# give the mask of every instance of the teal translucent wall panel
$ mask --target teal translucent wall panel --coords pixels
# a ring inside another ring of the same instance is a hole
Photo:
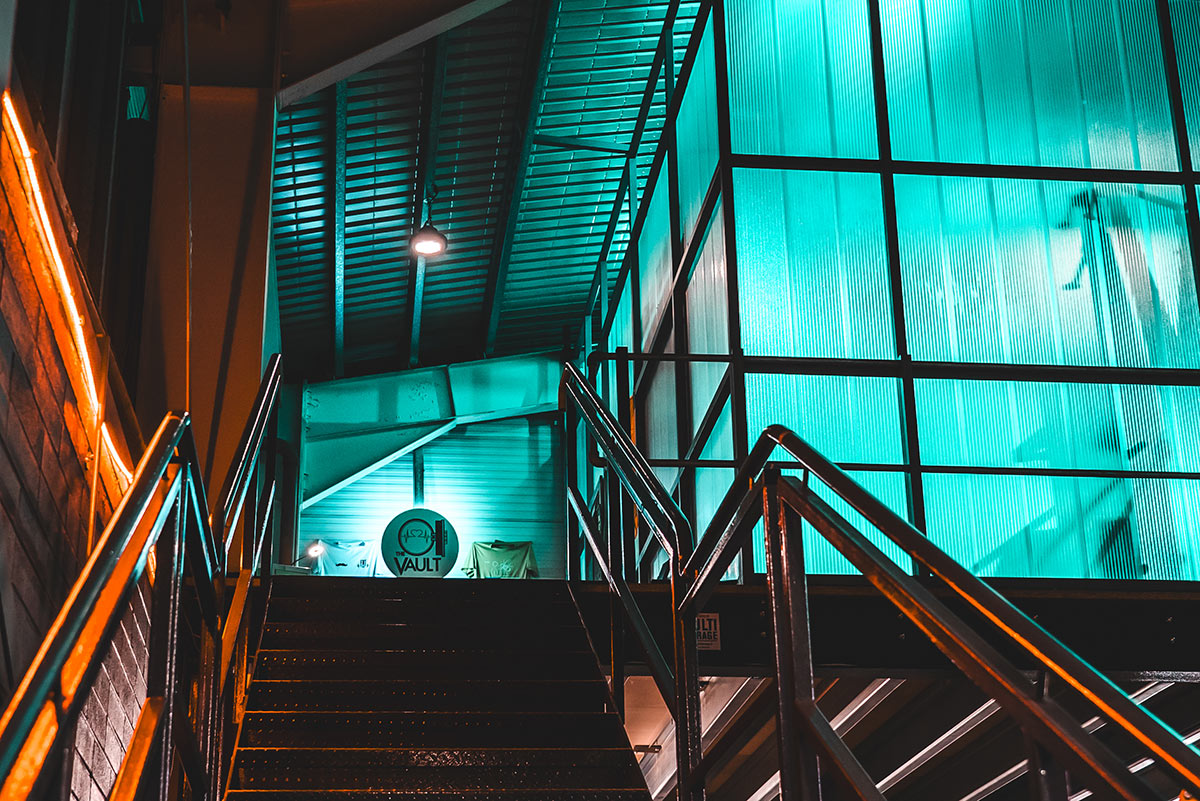
[[[719,204],[686,290],[688,338],[690,352],[694,354],[727,354],[729,350],[729,332],[724,219]],[[711,403],[718,385],[727,368],[727,364],[696,362],[690,364],[692,415],[693,430],[699,425]]]
[[[676,121],[676,150],[677,156],[681,231],[685,240],[690,238],[698,220],[704,198],[714,176],[719,153],[716,100],[716,73],[712,23],[710,18],[702,33],[696,58],[687,81]]]
[[[680,454],[676,399],[676,368],[673,362],[661,362],[651,375],[644,405],[645,417],[639,424],[645,431],[645,454],[652,459],[678,459]],[[678,477],[678,467],[656,467],[655,471],[663,485],[672,489]],[[666,347],[666,352],[674,351],[673,338]]]
[[[775,0],[741,0],[725,5],[726,15],[732,148],[735,153],[782,155],[832,156],[872,158],[877,154],[869,44],[868,7],[866,0],[816,0],[812,2],[779,2]]]
[[[1186,237],[1182,188],[992,179],[897,176],[896,190],[906,321],[913,358],[937,360],[1144,367],[1200,367],[1200,337],[1195,280]]]
[[[1026,382],[918,380],[915,385],[918,428],[923,462],[928,465],[1047,468],[1160,472],[1200,472],[1200,388]]]
[[[669,187],[665,172],[660,172],[654,185],[649,191],[649,204],[637,244],[640,300],[640,314],[643,336],[643,346],[647,346],[649,338],[653,336],[652,326],[665,306],[668,299],[672,270],[672,253],[670,227]]]
[[[696,468],[695,473],[695,504],[696,514],[694,525],[697,538],[704,535],[721,501],[729,490],[736,474],[733,468]],[[699,456],[703,460],[734,460],[731,405],[727,402]],[[721,580],[736,580],[740,573],[739,562],[734,560]]]
[[[755,374],[745,376],[749,440],[753,443],[765,427],[771,424],[782,424],[792,429],[825,456],[835,461],[877,464],[903,464],[901,434],[899,381],[889,378]]]
[[[899,0],[882,4],[889,111],[894,156],[904,159],[1060,166],[1172,170],[1178,166],[1153,0],[1073,0],[1069,2],[991,0],[944,2],[937,0]]]
[[[1177,61],[1179,67],[1193,167],[1200,170],[1200,4],[1192,0],[1171,0],[1170,8],[1176,47]]]
[[[968,568],[983,576],[1100,578],[1105,579],[1197,579],[1196,556],[1200,538],[1200,480],[1086,478],[1034,476],[959,475],[926,475],[924,480],[929,538]]]
[[[831,574],[838,575],[855,574],[860,572],[810,525],[806,523],[802,527],[804,542],[805,568],[808,574]],[[868,521],[852,509],[837,495],[821,482],[815,480],[810,486],[850,523],[907,572],[911,572],[911,561],[902,550],[876,530]],[[853,471],[851,477],[894,512],[907,519],[907,493],[905,475],[900,473]],[[765,531],[761,520],[754,533],[754,572],[764,573],[766,568]]]
[[[697,468],[695,475],[696,530],[698,537],[706,529],[720,503],[733,481],[735,471],[731,468],[717,468]],[[712,431],[709,438],[701,452],[701,460],[734,460],[731,405],[727,402]]]
[[[614,312],[613,322],[607,338],[607,348],[610,353],[615,353],[617,349],[622,347],[634,351],[633,331],[631,273],[622,284]],[[608,401],[610,410],[614,415],[618,415],[618,398],[616,397],[617,367],[615,362],[610,361],[606,367],[607,375],[606,397]]]
[[[739,293],[743,350],[749,355],[852,358],[893,358],[895,354],[892,311],[881,208],[881,189],[877,175],[739,169],[734,172]]]

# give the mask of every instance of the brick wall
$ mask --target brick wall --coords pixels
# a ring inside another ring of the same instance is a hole
[[[6,703],[88,557],[88,519],[96,414],[83,388],[79,355],[51,263],[51,251],[37,222],[32,184],[7,118],[0,140],[0,609],[15,678],[0,664],[0,700]],[[148,635],[148,590],[142,586],[123,619],[77,727],[73,759],[65,767],[71,797],[84,801],[107,797],[145,694],[145,664]],[[56,241],[78,298],[84,298],[80,266],[72,259],[71,216],[56,201],[53,167],[36,154],[49,152],[42,137],[24,124]],[[96,537],[120,493],[123,485],[110,460],[101,458]],[[85,340],[95,344],[94,324],[85,321]],[[112,413],[105,415],[117,432]],[[18,105],[18,119],[28,121]]]

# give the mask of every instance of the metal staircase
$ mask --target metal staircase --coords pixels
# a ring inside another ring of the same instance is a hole
[[[565,582],[456,581],[280,578],[275,581],[234,759],[228,799],[348,801],[352,799],[550,799],[606,801],[649,799],[642,776]]]
[[[767,542],[767,590],[762,612],[773,675],[743,719],[774,718],[779,792],[786,799],[1015,799],[1029,794],[1040,801],[1163,801],[1184,791],[1200,797],[1200,754],[1192,747],[1195,694],[1116,685],[996,590],[959,565],[791,431],[771,426],[758,439],[705,532],[696,538],[674,500],[583,375],[568,363],[561,398],[568,433],[585,428],[605,473],[599,510],[579,493],[580,455],[568,449],[569,546],[574,557],[587,553],[606,586],[607,621],[590,640],[570,585],[560,582],[310,579],[272,576],[276,406],[282,374],[277,356],[268,368],[214,510],[208,509],[187,413],[168,414],[151,441],[127,492],[0,722],[0,800],[54,797],[55,774],[128,597],[146,576],[153,582],[148,693],[110,799],[428,799],[649,799],[621,721],[625,633],[637,646],[675,724],[675,798],[702,801],[736,738],[703,739],[696,622],[760,520]],[[893,697],[927,709],[914,729],[890,713],[891,701],[846,714],[868,687],[815,673],[809,587],[801,536],[821,535],[860,570],[862,584],[929,649],[939,651],[954,682],[945,686],[908,683]],[[668,585],[635,585],[651,537],[668,556]],[[666,598],[667,608],[646,616],[637,597],[651,588]],[[976,769],[949,788],[943,757]],[[804,469],[800,478],[784,475],[771,458],[778,449]],[[878,548],[887,539],[913,562],[902,567]],[[832,497],[865,520],[865,533],[830,505]],[[596,659],[606,648],[615,697],[611,696]],[[949,737],[967,727],[974,737]]]

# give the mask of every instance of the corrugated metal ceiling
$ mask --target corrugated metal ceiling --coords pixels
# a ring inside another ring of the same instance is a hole
[[[359,375],[408,367],[414,300],[419,299],[419,364],[465,361],[484,355],[529,352],[574,342],[602,256],[607,261],[611,287],[628,241],[627,158],[634,157],[635,202],[645,182],[665,115],[665,81],[647,98],[647,85],[669,3],[631,0],[513,0],[433,41],[350,78],[341,89],[345,108],[344,187],[338,182],[338,89],[332,87],[283,110],[278,121],[273,206],[273,232],[285,350],[292,374],[313,379],[334,376],[337,350],[336,247],[338,192],[344,199],[344,375]],[[428,263],[422,289],[408,251],[408,235],[419,224],[422,138],[437,132],[432,162],[433,220],[451,241],[447,254]],[[680,64],[699,3],[682,3],[674,27],[674,65]],[[441,104],[429,112],[439,78]]]

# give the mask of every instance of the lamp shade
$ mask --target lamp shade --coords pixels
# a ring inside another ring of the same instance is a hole
[[[415,254],[422,256],[435,256],[444,252],[447,247],[447,237],[439,231],[427,220],[423,226],[413,235],[410,241],[410,246]]]

